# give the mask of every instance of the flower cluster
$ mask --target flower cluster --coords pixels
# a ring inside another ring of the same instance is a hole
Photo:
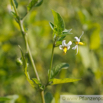
[[[59,46],[59,49],[63,50],[63,51],[66,55],[67,50],[71,49],[70,48],[70,45],[72,45],[72,41],[69,41],[66,45],[66,40],[63,40],[62,43],[63,44]],[[73,50],[77,49],[77,53],[76,54],[78,53],[78,45],[83,45],[83,42],[80,42],[80,40],[81,36],[85,33],[83,31],[81,35],[78,39],[78,37],[74,37],[75,39],[75,44],[77,44],[73,47],[72,48]]]

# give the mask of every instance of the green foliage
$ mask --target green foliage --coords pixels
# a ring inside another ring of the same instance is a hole
[[[16,14],[16,12],[15,14],[12,10],[11,12],[17,23],[19,23],[19,18]]]
[[[66,63],[62,63],[58,65],[53,68],[52,68],[51,72],[50,79],[54,78],[61,70],[62,69],[66,69],[70,66]]]
[[[82,79],[71,79],[69,78],[59,79],[53,78],[55,79],[51,79],[52,84],[51,85],[59,84],[64,83],[75,82],[80,80]]]
[[[54,19],[54,24],[50,22],[49,23],[50,26],[53,31],[53,35],[54,33],[53,38],[55,42],[55,46],[56,46],[60,45],[62,40],[67,36],[65,35],[72,34],[70,33],[72,29],[67,30],[66,28],[65,30],[65,27],[64,22],[62,18],[59,14],[60,13],[58,13],[53,10],[52,11]]]
[[[58,35],[57,36],[62,34],[62,32],[64,29],[64,22],[60,15],[58,14],[60,13],[58,13],[53,10],[52,11],[54,19],[54,34]]]
[[[36,5],[36,6],[40,6],[43,2],[43,0],[38,0],[37,4]]]
[[[21,51],[22,60],[23,62],[24,72],[28,81],[31,85],[33,87],[35,87],[35,83],[30,79],[29,72],[27,70],[27,61],[22,50],[20,46],[19,47]]]
[[[13,0],[16,8],[18,8],[18,4],[17,0]],[[11,1],[11,5],[13,5],[13,4],[12,0]]]
[[[49,24],[52,30],[54,30],[54,24],[50,22],[49,23]]]
[[[34,7],[40,6],[42,4],[43,0],[31,0],[31,1],[27,7],[28,11],[29,11]]]
[[[35,7],[37,2],[39,1],[37,0],[31,0],[31,1],[27,7],[28,11],[29,11],[33,8],[31,7]]]

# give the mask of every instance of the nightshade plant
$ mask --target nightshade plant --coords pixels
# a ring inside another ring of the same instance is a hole
[[[41,94],[42,103],[46,103],[45,102],[47,98],[44,99],[44,92],[48,85],[52,85],[64,83],[73,82],[80,80],[81,79],[72,79],[68,78],[60,79],[55,78],[55,77],[61,70],[65,68],[66,70],[69,66],[70,65],[66,63],[62,63],[53,67],[53,59],[54,51],[55,47],[59,47],[66,55],[67,50],[69,50],[71,45],[72,45],[72,41],[69,41],[66,45],[66,40],[63,39],[68,35],[72,33],[71,32],[72,29],[67,30],[66,28],[65,30],[64,22],[60,15],[56,12],[53,9],[52,11],[54,19],[54,23],[49,23],[52,30],[53,30],[52,47],[52,51],[51,58],[50,67],[48,71],[48,77],[47,84],[45,85],[43,85],[40,79],[35,65],[34,60],[31,53],[28,42],[27,38],[27,34],[28,35],[23,26],[23,22],[25,18],[25,17],[33,7],[36,7],[41,5],[43,1],[44,0],[30,0],[32,1],[28,4],[27,8],[27,12],[26,14],[23,18],[19,18],[21,17],[19,16],[17,10],[18,4],[16,0],[11,0],[11,4],[13,8],[13,11],[11,11],[16,21],[20,27],[20,28],[22,35],[23,38],[25,43],[26,49],[27,54],[28,53],[30,60],[31,63],[35,73],[36,78],[30,78],[30,77],[29,73],[27,69],[28,69],[28,65],[27,60],[26,53],[25,54],[20,46],[19,46],[21,53],[22,62],[20,61],[21,64],[23,64],[24,72],[28,81],[33,88],[36,88],[34,87],[38,86]],[[74,43],[77,45],[71,49],[77,49],[78,51],[78,44],[82,44],[81,45],[84,43],[80,42],[81,35],[80,38],[76,37],[75,36],[76,41]],[[47,102],[49,103],[52,101]],[[83,33],[82,34],[83,36]]]

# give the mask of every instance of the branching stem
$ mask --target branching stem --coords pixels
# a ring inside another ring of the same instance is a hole
[[[20,19],[18,14],[17,11],[16,7],[14,3],[14,0],[12,0],[12,4],[16,15],[17,15],[18,19],[18,23],[20,27],[21,32],[25,42],[26,48],[27,51],[32,65],[37,79],[38,79],[39,82],[40,80],[36,67],[31,53],[27,40],[27,35],[25,31],[24,30],[23,25],[23,21],[21,20]],[[44,91],[42,89],[41,93],[42,103],[45,103],[44,95]]]

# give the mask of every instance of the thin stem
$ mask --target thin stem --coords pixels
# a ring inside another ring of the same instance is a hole
[[[45,103],[44,95],[44,91],[41,91],[42,103]]]
[[[52,50],[51,58],[50,67],[49,74],[49,78],[50,80],[51,70],[53,62],[54,49],[54,45],[53,43]]]
[[[23,21],[21,20],[20,19],[17,12],[16,7],[14,3],[14,0],[12,0],[13,7],[16,14],[18,18],[18,22],[22,33],[22,35],[24,39],[27,51],[29,55],[30,60],[34,70],[36,77],[38,80],[39,82],[40,80],[35,64],[31,53],[27,40],[27,36],[26,38],[27,35],[25,31],[24,30],[23,25]],[[44,95],[44,91],[42,89],[41,93],[42,103],[45,103]]]

